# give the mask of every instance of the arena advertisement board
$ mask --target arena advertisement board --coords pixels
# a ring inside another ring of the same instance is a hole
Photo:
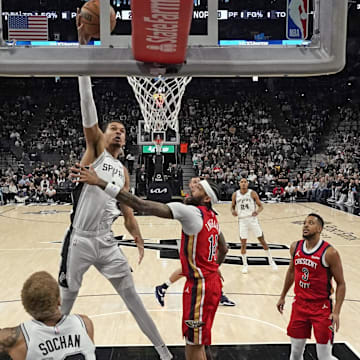
[[[142,153],[145,154],[155,154],[156,150],[156,147],[153,145],[143,145],[142,149]],[[175,153],[175,146],[173,145],[163,145],[161,150],[163,154],[171,154]]]

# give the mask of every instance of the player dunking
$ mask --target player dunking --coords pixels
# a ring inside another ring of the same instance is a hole
[[[332,347],[334,332],[339,330],[339,315],[345,296],[345,283],[341,261],[339,254],[330,244],[320,238],[324,223],[323,219],[318,214],[312,213],[306,217],[303,227],[303,240],[292,243],[290,250],[292,260],[289,266],[280,298],[277,304],[278,311],[282,314],[285,302],[285,296],[294,282],[295,301],[293,301],[291,317],[287,332],[291,339],[291,349],[290,360],[302,360],[305,347],[306,339],[311,337],[311,330],[313,326],[316,343],[317,356],[319,360],[327,360],[336,359],[332,354]],[[330,298],[332,287],[331,281],[333,276],[337,284],[336,291],[336,300],[334,309]]]
[[[14,328],[7,328],[0,330],[0,356],[2,359],[4,354],[10,355],[13,360],[38,359],[66,360],[71,359],[95,360],[95,347],[93,343],[93,325],[91,320],[85,315],[62,315],[59,308],[61,302],[58,285],[55,279],[47,272],[43,271],[32,274],[27,280],[22,287],[21,297],[22,303],[25,309],[33,318],[33,320],[29,320]]]
[[[142,200],[117,186],[100,179],[93,169],[89,170],[82,166],[80,167],[72,168],[72,176],[80,181],[100,187],[109,195],[143,213],[165,218],[176,219],[182,223],[182,233],[180,255],[182,267],[182,273],[187,276],[183,294],[183,316],[182,325],[183,335],[186,340],[186,360],[206,360],[205,345],[211,345],[211,328],[220,298],[222,285],[218,271],[218,267],[223,261],[228,250],[224,237],[220,231],[216,216],[211,206],[218,201],[217,189],[216,185],[205,180],[200,181],[186,200],[186,204],[178,203],[163,204],[155,202]]]
[[[96,187],[85,184],[81,184],[74,189],[73,196],[73,211],[71,215],[71,225],[64,240],[59,277],[63,301],[61,309],[64,314],[70,313],[81,285],[84,274],[92,264],[107,278],[121,297],[143,332],[154,345],[161,359],[172,359],[171,355],[135,289],[130,267],[125,256],[116,243],[111,230],[112,223],[120,214],[116,200]],[[102,132],[98,125],[97,112],[93,98],[90,77],[79,77],[79,86],[83,128],[86,140],[86,150],[81,161],[83,165],[92,164],[96,172],[102,177],[128,192],[130,185],[129,176],[127,170],[118,159],[124,145],[126,133],[123,123],[116,121],[109,122]],[[132,209],[120,202],[121,211],[124,217],[124,224],[126,228],[133,237],[138,247],[140,264],[144,253],[143,241],[138,224],[134,216]],[[87,43],[89,39],[83,32],[81,25],[78,29],[80,43]]]
[[[244,177],[239,181],[240,189],[232,194],[232,202],[231,209],[232,215],[238,217],[239,225],[239,234],[241,242],[241,253],[243,264],[242,273],[248,273],[248,265],[246,255],[246,246],[249,230],[251,230],[258,239],[265,251],[268,258],[269,264],[274,270],[277,270],[277,266],[271,255],[269,248],[264,238],[264,235],[257,218],[260,212],[263,211],[263,206],[258,195],[255,191],[248,188],[248,180]]]

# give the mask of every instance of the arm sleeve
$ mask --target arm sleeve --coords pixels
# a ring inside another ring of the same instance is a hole
[[[194,235],[200,232],[203,226],[203,219],[201,211],[197,207],[176,202],[167,204],[171,210],[173,215],[173,218],[177,220],[181,223],[184,233],[188,235]]]
[[[79,76],[78,79],[79,83],[80,101],[82,117],[82,123],[84,128],[90,128],[94,126],[94,125],[98,123],[98,119],[95,104],[93,97],[92,91],[91,80],[89,76]]]

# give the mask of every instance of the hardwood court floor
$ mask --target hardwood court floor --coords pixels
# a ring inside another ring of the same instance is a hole
[[[0,315],[1,327],[15,325],[28,317],[19,301],[22,284],[30,273],[45,269],[57,276],[61,243],[69,221],[70,206],[7,206],[0,208],[0,262],[1,266]],[[213,344],[287,343],[286,327],[289,319],[292,298],[288,297],[284,315],[280,315],[275,308],[282,286],[287,266],[280,266],[276,273],[265,265],[250,266],[248,274],[242,275],[240,265],[226,264],[221,268],[225,279],[224,292],[237,303],[236,307],[219,307],[213,329]],[[322,236],[339,250],[342,258],[347,286],[346,300],[342,309],[340,331],[336,334],[335,341],[346,341],[360,354],[360,284],[359,280],[360,266],[359,260],[360,242],[360,217],[349,214],[315,203],[280,204],[265,204],[259,219],[268,243],[289,246],[292,241],[300,239],[302,222],[307,214],[315,211],[322,215],[327,223]],[[95,324],[95,340],[98,345],[148,345],[149,341],[140,331],[125,307],[108,282],[92,267],[84,278],[83,285],[73,310],[90,316]],[[154,286],[166,280],[172,271],[179,267],[179,260],[161,257],[158,249],[146,249],[143,264],[137,265],[137,250],[128,246],[122,246],[134,271],[134,277],[137,289],[167,344],[183,344],[181,333],[181,296],[183,280],[171,286],[166,296],[164,309],[158,305],[153,294]],[[180,238],[180,225],[175,221],[143,216],[137,218],[147,245],[157,243],[161,240]],[[217,204],[221,228],[229,243],[238,243],[238,221],[230,215],[229,204]],[[122,217],[113,225],[115,235],[125,234]],[[289,259],[288,249],[272,250],[273,257]],[[248,256],[256,258],[264,255],[263,250],[248,250]],[[232,249],[229,255],[239,255],[239,250]],[[249,242],[256,242],[252,237]]]

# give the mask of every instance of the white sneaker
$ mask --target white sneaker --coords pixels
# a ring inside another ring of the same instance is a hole
[[[242,271],[243,274],[247,274],[248,272],[248,266],[246,265],[247,266],[243,266]]]
[[[277,271],[278,269],[278,267],[276,263],[274,262],[276,261],[272,261],[270,264],[270,265],[272,269],[272,270]]]
[[[343,205],[349,206],[349,207],[353,206],[353,203],[350,201],[347,202]]]
[[[167,345],[156,346],[155,348],[159,355],[161,360],[169,360],[173,359],[173,355],[170,352],[166,346]]]

